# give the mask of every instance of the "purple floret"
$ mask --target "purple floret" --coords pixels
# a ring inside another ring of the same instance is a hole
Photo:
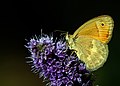
[[[30,51],[31,55],[30,59],[32,60],[32,68],[33,70],[38,72],[40,77],[44,77],[44,79],[48,79],[49,81],[48,85],[51,86],[91,86],[91,81],[89,75],[90,77],[90,72],[87,70],[86,69],[85,64],[79,60],[77,56],[69,54],[68,51],[70,51],[67,45],[66,41],[63,40],[53,41],[53,36],[43,35],[39,38],[32,38],[27,44],[26,48]]]

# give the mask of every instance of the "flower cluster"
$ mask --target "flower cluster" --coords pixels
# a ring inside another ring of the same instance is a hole
[[[65,39],[55,40],[54,40],[53,36],[49,36],[45,34],[42,34],[42,36],[38,38],[33,38],[27,43],[26,48],[30,51],[31,55],[30,57],[32,64],[31,69],[32,67],[33,71],[39,73],[40,78],[41,77],[44,77],[44,80],[49,80],[48,84],[46,85],[53,86],[92,86],[92,82],[90,78],[91,76],[90,72],[87,70],[86,69],[85,64],[79,60],[75,54],[71,54],[69,49],[66,43],[67,42],[63,40]]]

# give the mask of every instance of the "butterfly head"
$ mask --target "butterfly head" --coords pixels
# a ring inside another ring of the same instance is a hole
[[[69,35],[67,31],[66,38],[66,40],[68,45],[70,49],[74,49],[74,44],[75,46],[74,41],[73,35]]]

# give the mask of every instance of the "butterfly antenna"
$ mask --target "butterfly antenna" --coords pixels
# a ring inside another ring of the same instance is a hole
[[[54,32],[61,32],[60,36],[64,35],[68,32],[65,31],[59,30],[54,30]]]
[[[65,32],[67,31],[58,30],[54,30],[54,32]]]

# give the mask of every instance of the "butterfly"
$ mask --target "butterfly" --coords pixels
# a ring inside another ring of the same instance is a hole
[[[72,50],[74,50],[77,55],[78,58],[86,64],[86,69],[91,70],[89,71],[94,71],[103,66],[107,59],[109,51],[108,48],[108,43],[110,40],[111,39],[114,25],[114,22],[111,16],[107,15],[102,15],[97,17],[96,17],[88,21],[81,26],[75,31],[73,35],[71,35],[67,33],[65,38],[68,43],[69,48]]]

